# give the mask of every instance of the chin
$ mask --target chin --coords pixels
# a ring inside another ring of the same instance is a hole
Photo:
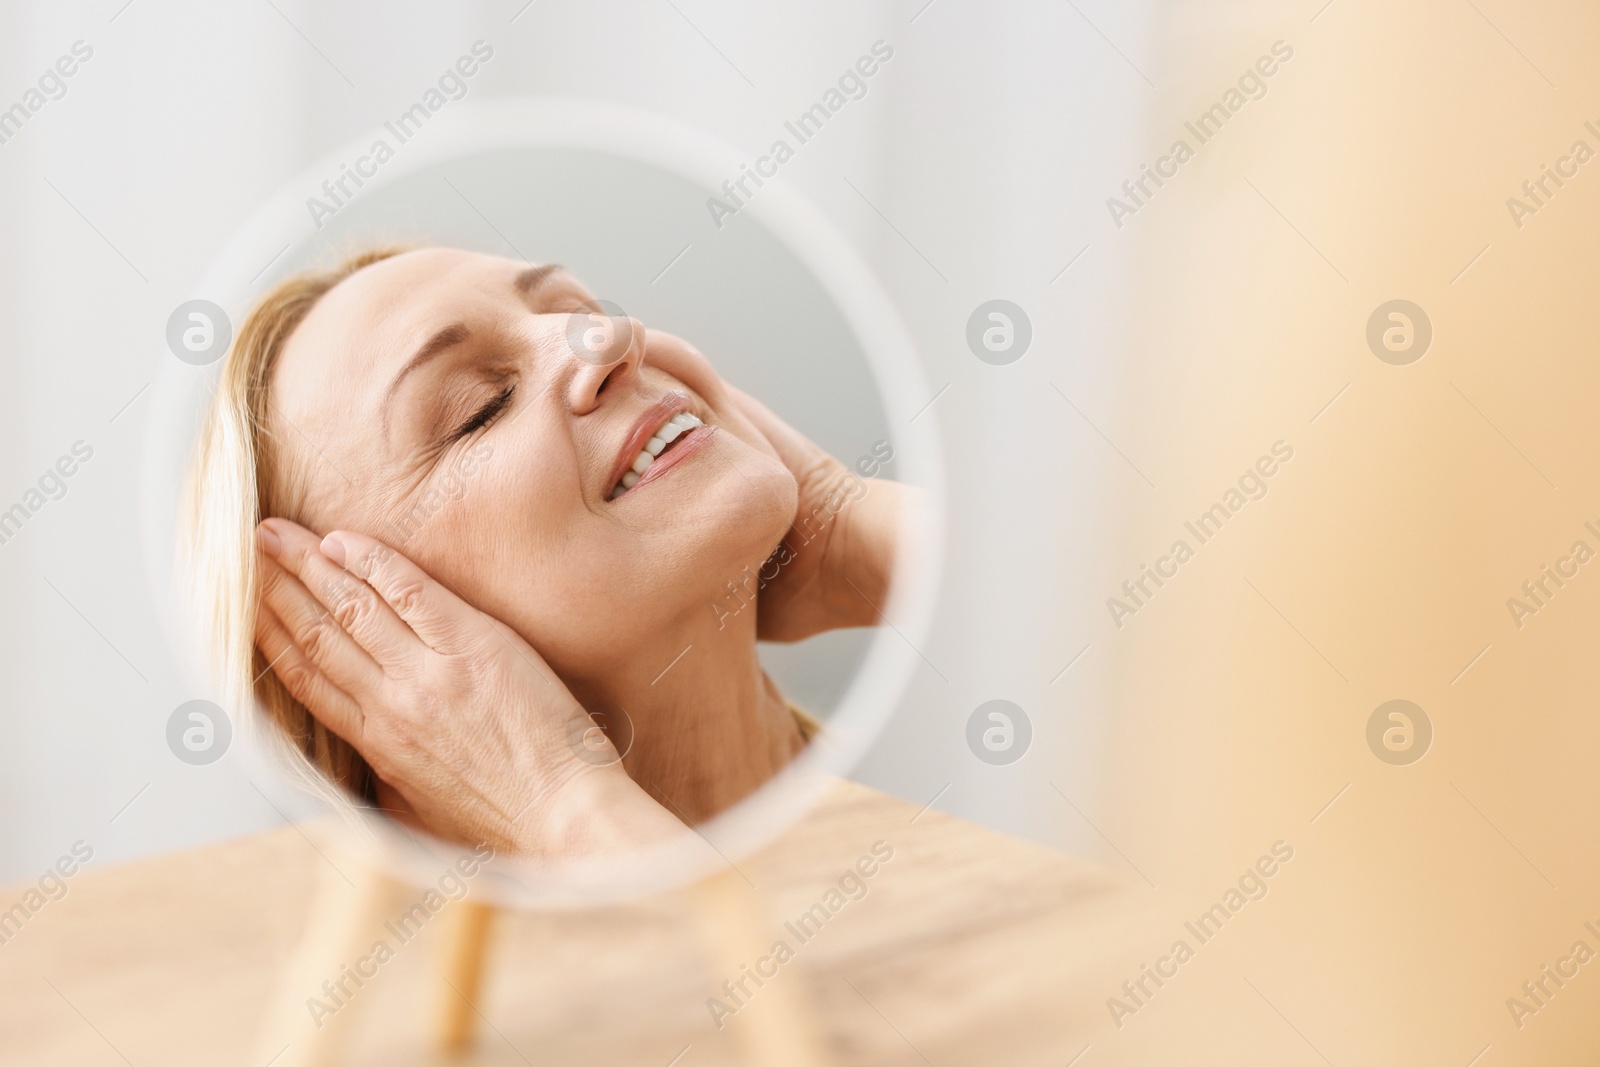
[[[733,538],[735,556],[741,564],[747,562],[758,565],[770,555],[793,523],[798,505],[798,486],[792,474],[776,459],[763,464],[758,472],[728,472],[733,483],[728,487],[734,499],[725,523]]]
[[[691,534],[684,546],[686,567],[681,572],[698,607],[725,595],[728,582],[743,582],[746,570],[754,576],[789,531],[798,505],[798,489],[795,479],[777,459],[760,456],[753,462],[743,462],[737,470],[725,465],[693,508],[693,518],[684,525]]]
[[[759,564],[773,551],[794,520],[798,501],[798,486],[792,474],[776,456],[719,427],[672,454],[676,460],[653,479],[639,481],[636,487],[611,503],[640,528],[654,532],[665,528],[686,532],[690,538],[685,555],[700,561],[696,571],[718,573],[731,568],[734,572],[747,563]]]
[[[741,456],[738,468],[713,460],[696,473],[704,480],[691,491],[688,477],[680,479],[673,494],[657,493],[649,505],[655,534],[636,544],[626,567],[609,567],[593,584],[613,590],[600,600],[630,605],[621,618],[609,617],[602,632],[589,632],[566,612],[557,630],[532,643],[555,659],[581,677],[601,678],[614,673],[616,657],[635,658],[661,644],[650,656],[672,658],[667,646],[680,647],[694,629],[717,617],[715,607],[729,592],[729,585],[754,584],[761,567],[790,529],[799,500],[796,480],[776,457],[756,453]],[[583,603],[587,598],[575,590],[563,603]],[[605,649],[606,663],[594,660],[598,649]],[[668,489],[666,479],[654,489]],[[642,492],[636,505],[647,503]]]

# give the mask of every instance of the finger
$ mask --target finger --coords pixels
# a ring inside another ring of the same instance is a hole
[[[461,651],[474,642],[481,641],[487,631],[485,616],[396,550],[366,535],[343,530],[331,532],[322,542],[322,551],[357,579],[362,579],[427,646],[444,655]]]
[[[258,611],[256,623],[256,644],[268,662],[268,666],[292,697],[307,708],[326,727],[351,744],[356,744],[362,736],[364,718],[359,705],[333,683],[300,649],[282,622],[268,607],[264,606]]]
[[[264,552],[261,561],[261,606],[271,610],[305,658],[311,662],[337,686],[358,698],[378,691],[383,681],[383,670],[343,629],[326,607],[312,595],[298,579]]]
[[[318,536],[285,519],[266,519],[262,526],[276,541],[276,560],[314,596],[361,649],[389,675],[405,675],[417,669],[426,650],[424,644],[368,583],[337,565],[322,552]]]

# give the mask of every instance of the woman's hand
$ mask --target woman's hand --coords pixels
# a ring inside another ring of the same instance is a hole
[[[610,741],[535,651],[509,628],[464,602],[394,550],[364,535],[339,530],[322,539],[290,521],[273,518],[258,527],[263,579],[256,641],[281,681],[323,724],[354,747],[427,829],[443,837],[556,859],[575,858],[657,842],[684,828],[628,777]]]
[[[765,640],[796,641],[830,629],[878,624],[887,597],[901,507],[907,505],[907,489],[894,481],[876,480],[868,483],[749,395],[729,384],[727,388],[742,412],[763,434],[796,479],[799,488],[797,514],[783,543],[761,571],[763,584],[758,597],[758,636]]]

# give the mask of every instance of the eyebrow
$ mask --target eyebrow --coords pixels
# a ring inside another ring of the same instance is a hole
[[[435,333],[412,354],[389,384],[381,405],[386,434],[388,424],[389,408],[402,383],[413,372],[447,351],[469,340],[472,332],[464,322],[457,321],[446,326]],[[562,265],[553,263],[528,267],[516,274],[511,286],[524,300],[542,286],[553,276],[565,270]]]
[[[525,297],[541,286],[553,275],[566,269],[561,265],[554,263],[529,267],[520,272],[513,281],[513,287],[519,294]]]
[[[399,388],[408,375],[445,352],[467,341],[472,333],[465,323],[458,321],[443,328],[431,336],[407,361],[388,386],[382,405],[386,427],[388,408]]]

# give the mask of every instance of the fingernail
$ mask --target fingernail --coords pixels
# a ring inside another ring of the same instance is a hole
[[[278,558],[281,551],[281,541],[277,533],[264,523],[257,527],[258,541],[263,550],[271,557]]]
[[[342,541],[338,539],[336,535],[330,534],[323,539],[320,544],[320,550],[325,556],[337,565],[344,567],[347,557],[346,548]]]

